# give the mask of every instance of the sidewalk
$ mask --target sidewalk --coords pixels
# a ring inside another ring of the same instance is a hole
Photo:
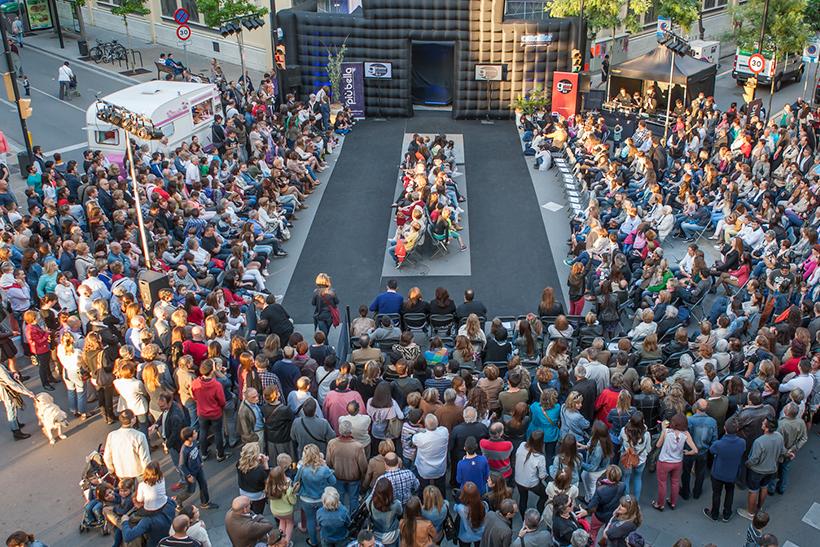
[[[30,47],[54,54],[70,61],[79,63],[83,62],[92,67],[138,82],[145,82],[157,79],[157,72],[154,61],[159,59],[161,53],[173,53],[175,59],[191,69],[191,73],[209,75],[210,57],[184,51],[178,48],[157,45],[132,36],[131,43],[133,49],[141,53],[145,72],[138,74],[123,74],[126,70],[125,64],[94,63],[90,60],[83,61],[78,49],[79,36],[63,33],[65,49],[60,49],[57,34],[49,32],[43,32],[25,37],[25,47]],[[96,40],[107,41],[115,39],[121,44],[128,48],[128,40],[126,34],[97,27],[87,26],[88,48],[96,46]],[[238,79],[241,73],[240,63],[219,62],[228,80]],[[248,70],[251,80],[255,85],[261,80],[263,72]],[[139,69],[139,55],[137,55],[137,68]]]

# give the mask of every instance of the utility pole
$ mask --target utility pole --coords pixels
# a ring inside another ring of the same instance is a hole
[[[584,44],[584,38],[583,33],[585,33],[583,18],[584,14],[584,0],[580,0],[579,8],[578,23],[577,48],[582,54],[582,59],[585,59]],[[582,68],[583,71],[583,65]]]
[[[9,47],[9,41],[4,21],[0,25],[0,34],[2,38],[4,52],[8,71],[10,75],[15,103],[26,149],[29,163],[33,156],[32,148],[26,121],[22,116],[20,105],[20,95],[17,83],[17,75],[14,68],[14,64],[11,51]],[[23,172],[21,175],[25,175]]]

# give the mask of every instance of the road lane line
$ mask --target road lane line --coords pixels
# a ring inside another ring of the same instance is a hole
[[[725,71],[717,74],[717,78],[724,76],[731,73],[733,69],[729,69]]]
[[[137,79],[117,74],[97,67],[93,64],[73,58],[57,54],[35,45],[27,45],[27,48],[41,54],[63,61],[67,60],[73,64],[91,72],[108,78],[114,81],[128,85],[133,85],[141,82]]]
[[[32,91],[35,91],[52,99],[58,102],[70,107],[83,113],[84,114],[86,113],[86,109],[84,109],[68,102],[69,101],[60,100],[59,97],[53,95],[49,93],[34,87],[30,87]]]

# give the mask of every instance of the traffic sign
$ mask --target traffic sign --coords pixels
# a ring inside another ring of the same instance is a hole
[[[179,40],[184,41],[189,39],[191,35],[191,30],[189,26],[184,24],[177,27],[176,34]]]
[[[759,53],[755,53],[749,57],[748,64],[750,71],[756,75],[761,73],[764,71],[766,60],[764,56]]]
[[[183,8],[179,8],[174,12],[173,17],[176,22],[181,25],[185,24],[190,20],[190,16],[187,10]]]

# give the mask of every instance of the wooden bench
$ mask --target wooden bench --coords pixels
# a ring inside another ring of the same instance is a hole
[[[171,77],[165,79],[175,79],[176,75],[173,69],[159,62],[155,61],[154,63],[156,67],[157,71],[157,79],[163,79],[161,73],[167,74]]]

